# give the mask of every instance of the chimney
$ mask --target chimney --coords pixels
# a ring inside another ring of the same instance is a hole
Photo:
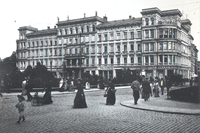
[[[67,16],[67,20],[69,20],[69,16]]]
[[[97,11],[95,11],[95,16],[97,16]]]
[[[103,18],[103,19],[106,23],[107,19],[106,14]]]
[[[50,26],[48,26],[47,29],[50,29]]]
[[[129,19],[133,18],[131,17],[133,16],[129,15]]]

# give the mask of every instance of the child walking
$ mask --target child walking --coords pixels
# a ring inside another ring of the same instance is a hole
[[[19,124],[21,120],[22,118],[24,122],[25,119],[24,114],[25,105],[23,101],[26,99],[22,96],[21,95],[17,95],[18,99],[19,102],[14,106],[18,109],[19,113],[19,120],[16,122]]]

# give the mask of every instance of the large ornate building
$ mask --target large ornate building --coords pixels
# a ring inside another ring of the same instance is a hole
[[[174,10],[168,10],[162,11],[157,8],[142,9],[142,17],[138,18],[135,18],[131,16],[127,19],[112,21],[108,21],[106,15],[102,18],[97,16],[97,12],[94,17],[85,17],[77,19],[62,21],[58,19],[57,26],[52,29],[40,30],[29,26],[27,27],[19,27],[19,38],[17,41],[17,56],[18,58],[17,67],[23,70],[29,65],[35,66],[37,62],[41,62],[43,64],[58,77],[63,77],[64,72],[66,77],[80,77],[83,72],[89,72],[90,74],[103,76],[105,78],[116,77],[121,70],[129,68],[132,71],[136,71],[149,77],[163,77],[174,73],[183,75],[184,78],[190,78],[192,74],[196,73],[197,63],[197,55],[198,51],[193,43],[193,38],[191,34],[191,21],[187,19],[182,19],[182,14],[178,9]]]

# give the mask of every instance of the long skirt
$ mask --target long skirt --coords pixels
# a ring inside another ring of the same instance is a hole
[[[115,93],[110,91],[109,91],[107,95],[106,104],[107,105],[114,105],[116,100]]]
[[[53,102],[51,98],[51,92],[46,92],[44,96],[43,97],[43,104],[51,104]]]
[[[73,108],[87,108],[87,106],[84,93],[82,92],[77,92],[74,100],[74,104]]]

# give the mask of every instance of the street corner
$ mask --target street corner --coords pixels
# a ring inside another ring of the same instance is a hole
[[[124,101],[123,100],[120,104],[123,106],[135,109],[137,109],[149,111],[159,112],[166,113],[176,114],[193,115],[200,115],[200,110],[199,105],[196,105],[196,107],[194,107],[195,105],[193,104],[189,105],[189,103],[177,102],[166,100],[164,101],[156,98],[151,98],[151,100],[145,101],[143,99],[139,99],[137,105],[134,104],[134,100]],[[160,102],[156,102],[154,101],[159,101],[160,100]]]

